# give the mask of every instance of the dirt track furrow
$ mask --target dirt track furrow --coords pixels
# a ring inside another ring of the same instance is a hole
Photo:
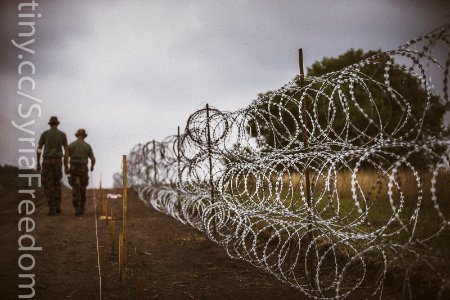
[[[99,220],[99,243],[105,254],[103,276],[103,299],[136,299],[140,292],[144,299],[305,299],[298,291],[282,283],[270,275],[265,273],[242,261],[230,259],[224,249],[208,240],[204,235],[196,230],[150,208],[140,201],[135,193],[130,191],[128,214],[128,259],[126,283],[122,286],[119,281],[117,244],[114,253],[111,253],[110,226]],[[99,293],[94,211],[92,202],[93,192],[89,190],[86,212],[82,217],[76,217],[71,206],[70,189],[63,192],[62,214],[54,217],[47,216],[45,202],[41,197],[36,201],[37,209],[33,216],[36,223],[34,235],[38,245],[44,247],[35,257],[36,295],[34,299],[99,299]],[[17,213],[17,200],[12,195],[9,200],[11,204],[1,214],[0,224],[5,243],[0,246],[1,253],[6,253],[0,260],[2,272],[0,276],[3,286],[0,299],[17,299],[17,258],[19,254],[17,248],[17,221],[20,217]],[[112,200],[112,205],[116,211],[119,220],[121,209],[119,200]],[[115,242],[122,223],[118,221]]]

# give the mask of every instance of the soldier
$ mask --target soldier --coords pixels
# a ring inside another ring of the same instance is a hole
[[[67,138],[65,133],[57,129],[57,128],[60,123],[56,116],[52,116],[49,121],[50,129],[42,133],[39,140],[37,152],[37,171],[41,172],[41,165],[40,160],[42,152],[42,148],[44,147],[43,154],[42,171],[43,183],[49,209],[49,215],[52,216],[61,213],[60,203],[61,205],[61,180],[63,175],[62,172],[62,157],[64,156],[64,168],[67,175],[68,169],[68,151]],[[64,147],[64,154],[62,150]]]
[[[79,129],[76,133],[77,140],[68,145],[70,161],[70,173],[69,182],[72,187],[73,203],[75,210],[75,215],[79,216],[84,213],[86,197],[86,189],[89,180],[88,171],[88,159],[91,159],[91,166],[90,170],[93,171],[95,163],[95,158],[91,146],[83,140],[87,137],[86,129]]]

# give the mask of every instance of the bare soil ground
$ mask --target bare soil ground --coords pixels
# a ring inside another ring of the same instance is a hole
[[[128,219],[128,258],[126,283],[122,286],[119,280],[118,255],[117,245],[114,252],[111,251],[110,226],[103,221],[98,221],[99,243],[105,254],[102,282],[103,286],[103,299],[307,299],[300,292],[245,262],[231,259],[226,253],[224,249],[208,240],[202,233],[148,207],[130,189],[129,196]],[[37,245],[43,247],[43,251],[34,253],[36,265],[32,271],[36,277],[36,295],[34,299],[99,299],[99,283],[93,197],[94,191],[89,190],[86,213],[81,217],[74,216],[69,188],[63,190],[62,214],[53,217],[47,216],[47,209],[41,191],[36,200],[36,211],[31,217],[36,221],[36,228],[31,234],[35,237]],[[18,195],[11,192],[0,198],[0,232],[2,239],[0,246],[0,299],[17,299],[19,291],[17,287],[19,269],[17,262],[19,254],[17,241],[20,235],[17,228],[17,223],[21,216],[17,212]],[[117,221],[114,240],[117,244],[121,221]],[[118,204],[113,204],[117,212],[121,209]],[[98,206],[98,213],[102,209]]]

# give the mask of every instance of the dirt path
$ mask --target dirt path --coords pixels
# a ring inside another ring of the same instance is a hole
[[[118,252],[111,253],[110,228],[105,222],[99,221],[100,246],[104,249],[103,299],[137,299],[138,292],[143,290],[144,299],[306,299],[302,294],[271,276],[242,261],[230,259],[224,249],[208,240],[198,231],[148,207],[140,201],[135,193],[130,191],[128,222],[129,233],[128,242],[128,265],[126,285],[120,286],[118,272]],[[43,251],[35,254],[36,294],[35,299],[99,299],[99,291],[94,213],[92,198],[93,192],[89,191],[86,213],[80,218],[74,216],[70,198],[70,191],[65,189],[61,215],[49,217],[42,197],[37,197],[37,210],[33,216],[37,226],[33,233],[38,245],[43,246]],[[0,279],[2,283],[0,299],[17,299],[17,259],[19,255],[17,248],[17,223],[20,217],[17,213],[17,200],[14,194],[1,198],[0,229],[4,242],[0,246]],[[117,233],[122,224],[117,222]],[[119,205],[115,205],[116,211],[120,211]]]

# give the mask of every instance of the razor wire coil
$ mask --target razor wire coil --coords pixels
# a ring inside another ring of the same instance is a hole
[[[449,178],[449,161],[448,152],[438,150],[448,141],[448,126],[438,133],[423,126],[433,104],[432,97],[438,95],[442,103],[449,106],[448,83],[450,63],[450,25],[446,25],[428,34],[412,40],[395,50],[383,52],[341,70],[316,77],[305,77],[305,86],[299,86],[296,79],[280,89],[260,97],[243,109],[227,112],[208,107],[192,113],[183,132],[160,141],[136,145],[129,154],[129,178],[142,200],[156,209],[198,229],[227,250],[229,256],[247,261],[293,286],[313,299],[343,299],[362,288],[369,292],[366,297],[382,298],[386,277],[392,272],[403,272],[403,287],[411,292],[410,276],[416,268],[427,268],[438,282],[437,297],[450,289],[450,273],[443,268],[450,257],[444,253],[447,248],[439,248],[439,241],[450,237],[450,220],[449,205],[440,192],[441,181]],[[425,92],[422,109],[418,112],[408,98],[392,86],[397,67],[417,80]],[[370,65],[383,73],[380,81],[363,70]],[[426,162],[426,170],[418,164],[414,157],[422,157]]]

